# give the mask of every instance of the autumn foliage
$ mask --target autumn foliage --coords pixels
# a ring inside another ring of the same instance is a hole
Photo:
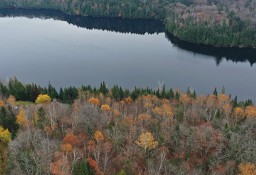
[[[19,112],[19,113],[16,117],[16,121],[19,125],[23,125],[26,121],[25,114],[25,112],[22,108]]]
[[[95,98],[91,98],[87,101],[91,104],[93,104],[99,106],[100,104],[100,103],[99,99]]]
[[[6,171],[8,164],[8,158],[7,151],[8,145],[11,140],[11,133],[7,130],[9,129],[4,129],[4,128],[0,126],[0,175],[4,175]]]
[[[105,111],[110,111],[111,109],[109,105],[107,104],[103,104],[101,107],[102,110]]]
[[[4,102],[0,100],[0,107],[4,106]]]
[[[239,175],[255,175],[256,173],[256,166],[254,164],[250,163],[241,163],[240,165],[239,163],[239,167],[238,165],[240,171]]]
[[[94,134],[94,139],[97,141],[103,141],[105,139],[103,133],[101,131],[97,130]]]
[[[158,143],[159,142],[155,141],[153,136],[152,133],[148,132],[144,132],[146,133],[142,133],[139,137],[136,142],[137,145],[143,148],[145,152],[148,150],[150,150],[157,147]]]
[[[45,94],[40,94],[37,98],[35,102],[38,104],[46,103],[50,103],[52,99],[51,98],[49,95]]]
[[[65,175],[78,175],[82,174],[89,175],[135,175],[139,174],[152,175],[187,174],[203,175],[208,174],[231,174],[248,175],[255,174],[256,153],[255,149],[256,145],[255,129],[256,121],[256,107],[252,104],[236,103],[226,94],[217,94],[193,97],[190,93],[184,93],[177,91],[174,96],[167,98],[161,98],[154,95],[141,95],[136,98],[126,97],[122,99],[118,98],[112,98],[113,94],[108,95],[103,93],[93,94],[85,92],[71,105],[58,102],[26,105],[19,106],[19,110],[15,109],[11,111],[0,113],[0,119],[7,113],[16,117],[16,123],[28,127],[21,127],[12,141],[10,132],[6,129],[0,128],[0,148],[4,153],[4,161],[8,160],[8,150],[16,168],[9,169],[6,163],[0,165],[11,174],[36,174],[37,170],[42,174]]]

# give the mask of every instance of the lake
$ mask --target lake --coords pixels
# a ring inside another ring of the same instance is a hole
[[[0,78],[3,82],[14,76],[24,83],[36,83],[43,86],[47,86],[49,82],[56,87],[89,85],[98,86],[104,80],[109,87],[117,84],[125,88],[133,89],[135,87],[145,87],[156,88],[164,84],[167,88],[180,89],[184,91],[189,87],[197,92],[197,94],[207,94],[212,93],[215,87],[220,91],[224,85],[227,94],[238,95],[239,100],[252,99],[256,103],[256,68],[255,64],[256,58],[256,51],[253,49],[221,49],[182,42],[169,34],[165,33],[164,27],[159,21],[149,20],[131,20],[104,18],[98,18],[75,16],[69,16],[57,11],[40,10],[2,9],[0,12]]]

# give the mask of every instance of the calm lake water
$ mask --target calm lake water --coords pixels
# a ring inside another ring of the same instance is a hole
[[[89,85],[99,86],[100,82],[105,81],[107,85],[111,87],[116,84],[120,85],[125,88],[144,87],[156,88],[163,83],[169,88],[185,90],[189,87],[196,90],[197,94],[207,94],[211,93],[215,87],[220,91],[224,85],[227,93],[231,93],[233,96],[238,95],[238,99],[252,99],[256,102],[256,67],[254,63],[256,60],[256,51],[249,49],[219,49],[183,43],[164,32],[164,27],[161,23],[156,21],[129,20],[102,18],[78,17],[73,17],[54,11],[16,10],[0,9],[0,79],[7,80],[11,77],[15,76],[21,81],[25,83],[30,83],[34,82],[43,86],[47,86],[49,82],[56,87]]]

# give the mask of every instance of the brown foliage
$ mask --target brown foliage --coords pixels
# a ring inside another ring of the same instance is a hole
[[[72,133],[68,133],[63,139],[63,143],[66,144],[71,144],[69,145],[73,146],[77,145],[79,141],[77,136],[76,136]]]
[[[56,175],[71,175],[70,170],[70,164],[67,158],[67,157],[60,153],[55,153],[55,160],[54,162],[50,164],[50,170],[51,174]]]

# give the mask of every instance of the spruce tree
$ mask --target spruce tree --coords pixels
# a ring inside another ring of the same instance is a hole
[[[213,92],[213,95],[217,96],[218,95],[216,87]]]
[[[80,169],[81,167],[80,171],[81,173],[79,174],[84,175],[90,175],[89,172],[89,168],[87,162],[85,162],[84,159],[81,163]]]
[[[108,93],[108,90],[104,81],[100,84],[100,87],[99,92],[105,95]]]

